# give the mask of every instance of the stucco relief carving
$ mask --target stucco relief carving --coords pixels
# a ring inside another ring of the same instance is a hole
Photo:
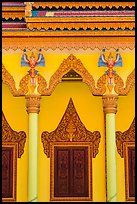
[[[13,77],[6,69],[2,63],[2,81],[8,86],[10,90],[14,97],[15,96],[24,96],[28,91],[28,84],[29,76],[28,74],[22,78],[19,85],[19,89],[17,90],[15,83],[15,81]]]
[[[42,94],[43,94],[44,90],[47,86],[47,83],[45,79],[42,75],[38,74],[37,78],[38,82],[38,84],[37,91]]]
[[[124,156],[123,146],[125,142],[129,143],[130,142],[135,142],[135,117],[131,125],[128,130],[124,131],[126,132],[116,131],[116,140],[117,150],[121,157],[123,158]]]
[[[124,83],[121,77],[117,74],[115,75],[114,80],[115,85],[114,89],[117,94],[120,95],[128,95],[129,92],[132,87],[135,83],[135,68],[128,76],[126,81],[126,85],[124,88]]]
[[[43,144],[44,152],[47,156],[48,157],[50,157],[50,149],[51,143],[58,142],[62,142],[62,144],[68,142],[91,142],[93,145],[93,155],[91,155],[95,158],[99,151],[99,149],[98,151],[101,136],[99,131],[94,131],[93,133],[87,130],[81,121],[75,108],[73,102],[71,98],[68,105],[68,106],[57,128],[53,131],[49,133],[50,132],[45,131],[42,133],[41,138]]]
[[[87,84],[92,94],[97,96],[101,96],[105,93],[106,89],[106,76],[104,73],[98,80],[96,86],[95,85],[95,81],[93,77],[85,68],[81,61],[71,54],[67,59],[64,59],[60,66],[50,79],[49,83],[49,87],[47,89],[47,84],[46,80],[42,75],[38,74],[38,85],[37,89],[38,93],[42,96],[51,95],[58,83],[62,82],[62,77],[68,72],[72,69],[78,73],[82,78],[82,81]],[[29,89],[28,86],[29,76],[28,74],[23,77],[20,81],[19,87],[18,91],[15,85],[15,81],[12,75],[8,72],[4,66],[3,64],[2,66],[2,80],[9,88],[13,96],[24,96],[28,93]],[[127,78],[126,82],[126,86],[124,88],[124,83],[121,77],[117,74],[114,78],[115,87],[114,88],[115,92],[119,95],[128,95],[129,92],[132,87],[135,83],[135,68],[129,75]]]
[[[106,113],[116,113],[117,111],[117,105],[118,99],[118,95],[112,94],[105,94],[107,95],[103,95],[102,100],[103,98],[103,111]]]
[[[10,90],[14,97],[15,96],[19,93],[18,92],[16,88],[14,79],[11,75],[6,69],[2,63],[2,81],[8,86]]]
[[[51,95],[58,83],[59,83],[62,81],[62,77],[68,72],[72,69],[75,71],[82,77],[83,81],[84,82],[88,85],[90,90],[93,95],[102,95],[106,90],[105,84],[106,82],[106,78],[105,74],[98,79],[97,83],[97,87],[96,89],[95,82],[92,76],[85,68],[81,61],[75,57],[75,56],[71,54],[67,59],[64,59],[60,66],[57,70],[52,76],[49,82],[49,87],[47,88],[45,87],[45,83],[46,82],[42,81],[43,85],[40,86],[38,90],[41,95]]]
[[[29,94],[31,95],[26,95],[25,98],[26,98],[26,102],[27,112],[30,113],[39,113],[40,109],[40,102],[41,96],[39,95],[33,94]]]
[[[74,32],[70,33],[69,31],[62,32],[62,31],[51,32],[47,32],[45,37],[45,32],[39,32],[41,31],[33,32],[21,32],[15,32],[11,31],[9,32],[3,31],[2,33],[3,37],[2,41],[3,43],[2,48],[6,50],[12,49],[13,50],[21,49],[23,50],[25,48],[31,50],[35,48],[38,49],[42,48],[42,49],[47,51],[49,49],[53,50],[57,49],[61,50],[65,49],[69,50],[73,48],[73,49],[77,50],[81,49],[85,50],[89,48],[93,50],[97,48],[100,50],[104,47],[108,50],[112,48],[116,49],[119,47],[124,50],[128,47],[132,51],[135,47],[135,35],[134,31],[117,31],[116,33],[113,31],[91,31],[93,32],[85,31]],[[113,36],[110,38],[106,37],[106,35]],[[122,35],[122,38],[118,37]],[[51,37],[55,37],[51,40]],[[29,40],[28,42],[28,38],[29,36]],[[128,37],[131,36],[133,37]],[[40,43],[35,43],[38,42]]]
[[[12,129],[8,123],[3,113],[2,111],[2,143],[6,144],[5,143],[11,144],[9,143],[13,144],[13,143],[18,146],[18,158],[22,158],[21,157],[24,152],[24,148],[26,140],[26,133],[23,131],[15,132],[17,131],[12,130]]]

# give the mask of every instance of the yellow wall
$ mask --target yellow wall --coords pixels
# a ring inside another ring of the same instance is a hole
[[[92,162],[93,173],[92,177],[93,181],[93,201],[106,201],[105,161],[105,152],[104,118],[102,104],[102,98],[93,96],[92,95],[87,85],[81,82],[63,82],[58,84],[51,96],[42,97],[39,118],[38,153],[38,201],[49,201],[50,193],[50,159],[48,159],[44,153],[41,138],[42,131],[48,131],[50,132],[56,129],[67,107],[70,97],[71,97],[81,120],[87,129],[92,132],[96,130],[100,131],[101,135],[101,141],[99,145],[99,153],[96,157],[92,159],[93,163]],[[27,140],[25,146],[24,153],[20,159],[18,159],[17,168],[17,201],[27,201],[27,186],[28,154],[28,116],[26,110],[26,102],[25,97],[13,97],[8,88],[4,83],[2,86],[2,109],[9,124],[13,130],[18,131],[22,130],[26,132],[27,136]],[[118,103],[118,111],[116,114],[116,130],[124,131],[128,129],[133,120],[135,111],[134,108],[134,99],[135,93],[133,87],[128,96],[119,96]],[[20,60],[22,53],[18,54],[13,52],[2,55],[2,60],[5,67],[15,79],[17,88],[22,77],[27,74],[29,68],[25,67],[20,68]],[[46,62],[46,68],[38,67],[39,73],[45,77],[48,82],[50,78],[59,67],[63,60],[67,58],[70,54],[44,54]],[[87,54],[75,54],[76,57],[81,60],[86,69],[91,73],[96,81],[103,74],[106,69],[97,67],[98,59],[100,54],[100,50],[95,53]],[[125,201],[125,188],[124,165],[124,160],[117,152],[117,179],[118,201]],[[123,68],[114,68],[117,72],[125,81],[127,77],[132,71],[134,68],[134,53],[130,52],[122,51],[123,64]]]
[[[41,135],[43,131],[48,131],[50,132],[56,129],[67,107],[70,97],[73,99],[74,105],[81,120],[87,129],[92,132],[98,130],[101,134],[101,141],[99,145],[99,153],[96,157],[92,159],[93,163],[92,162],[93,174],[92,176],[93,180],[93,201],[105,201],[105,197],[106,193],[105,188],[105,167],[104,134],[104,119],[102,105],[102,101],[101,97],[92,96],[87,85],[81,82],[63,82],[58,84],[55,90],[51,96],[47,97],[42,97],[41,102],[41,109],[39,115],[39,144],[38,149],[39,147],[38,180],[39,178],[38,185],[38,193],[39,201],[49,201],[49,197],[50,185],[49,181],[50,167],[50,159],[47,159],[46,155],[44,154],[43,147],[41,140]]]
[[[17,88],[18,88],[21,78],[26,75],[28,70],[29,70],[29,67],[21,67],[20,65],[22,54],[21,50],[18,54],[16,51],[13,55],[13,53],[7,53],[2,55],[2,62],[5,67],[14,78],[15,79]],[[95,82],[99,79],[100,75],[101,77],[107,69],[106,67],[98,67],[98,61],[101,51],[99,50],[95,50],[97,51],[85,54],[74,54],[74,56],[78,59],[80,59],[84,66],[94,78]],[[60,66],[64,59],[67,59],[70,54],[53,54],[47,53],[43,51],[46,63],[45,67],[37,67],[37,69],[41,75],[45,77],[45,78],[49,83],[50,78],[54,73]],[[125,81],[128,75],[132,72],[135,67],[135,55],[134,50],[132,51],[128,51],[128,48],[125,52],[121,49],[121,54],[123,61],[123,67],[115,67],[116,72],[121,76],[124,81]],[[110,50],[106,52],[106,60],[110,51],[112,51],[112,53],[115,59],[115,52],[112,48]],[[27,52],[28,56],[30,56],[31,52]],[[36,57],[38,53],[38,51],[37,50],[36,53]]]
[[[25,131],[25,132],[27,135],[26,144],[25,142],[24,154],[21,156],[22,157],[17,159],[17,201],[27,201],[27,181],[28,161],[28,118],[25,106],[26,106],[26,102],[24,97],[19,97],[17,98],[12,96],[7,85],[6,85],[2,83],[2,109],[7,121],[12,129],[15,131],[19,132],[20,131]]]
[[[119,96],[118,103],[118,110],[116,114],[116,131],[120,131],[123,132],[129,129],[130,126],[133,121],[133,120],[135,116],[135,85],[130,91],[128,95],[129,96]],[[125,171],[124,162],[124,158],[121,158],[117,151],[117,182],[118,200],[121,201],[125,202]]]

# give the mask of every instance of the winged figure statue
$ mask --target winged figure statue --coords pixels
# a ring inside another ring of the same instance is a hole
[[[36,58],[33,52],[32,53],[30,57],[29,56],[29,60],[27,55],[26,53],[26,49],[23,50],[24,52],[21,59],[21,67],[25,66],[30,67],[30,71],[29,69],[28,73],[30,76],[30,82],[31,86],[36,86],[36,77],[38,73],[38,72],[39,71],[34,68],[38,66],[43,66],[44,68],[45,64],[45,60],[44,57],[42,53],[42,51],[40,48],[39,53],[37,59]]]

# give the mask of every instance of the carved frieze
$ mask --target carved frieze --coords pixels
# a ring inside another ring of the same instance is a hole
[[[117,74],[115,75],[114,80],[115,85],[114,89],[117,94],[122,96],[123,95],[128,95],[128,94],[130,90],[133,86],[135,83],[135,68],[128,76],[126,81],[126,85],[124,88],[124,83],[121,77]]]
[[[18,149],[18,157],[21,158],[21,157],[24,152],[24,148],[26,140],[26,133],[23,131],[15,132],[17,131],[12,130],[12,129],[8,123],[3,113],[2,114],[2,144],[8,144],[6,143],[11,144],[9,143],[17,145]]]
[[[31,95],[26,95],[25,98],[26,98],[26,102],[27,112],[30,113],[39,113],[40,109],[40,102],[41,96],[39,95],[33,94],[29,94]]]
[[[99,149],[98,151],[101,136],[99,131],[94,131],[93,133],[87,130],[81,121],[75,108],[73,102],[71,98],[68,105],[68,106],[57,128],[53,131],[49,133],[50,132],[45,131],[42,133],[41,138],[43,144],[44,152],[47,156],[48,157],[50,157],[50,147],[52,143],[57,142],[62,142],[62,144],[68,142],[91,142],[93,145],[93,153],[92,157],[96,157],[97,153],[98,155]]]
[[[43,8],[49,7],[50,9],[53,7],[54,7],[58,9],[61,6],[63,9],[67,7],[69,7],[71,10],[73,6],[74,7],[78,9],[80,7],[84,8],[83,9],[87,7],[91,8],[94,7],[98,9],[99,7],[106,8],[106,7],[113,8],[111,7],[119,8],[121,6],[123,8],[125,8],[127,5],[129,8],[133,8],[131,7],[135,6],[135,2],[61,2],[61,5],[60,2],[34,2],[33,5],[36,8],[42,7]]]
[[[15,83],[15,81],[13,77],[6,69],[2,63],[2,81],[8,86],[10,90],[14,97],[15,96],[25,96],[23,95],[27,94],[28,90],[28,84],[29,76],[28,74],[22,78],[19,85],[19,89],[17,90]]]
[[[98,79],[97,83],[97,87],[96,89],[95,82],[92,76],[85,68],[81,61],[74,56],[75,55],[70,54],[68,58],[63,60],[63,61],[60,66],[57,70],[52,76],[50,79],[49,83],[49,87],[47,89],[45,86],[45,82],[44,80],[40,81],[43,83],[40,88],[40,85],[38,90],[41,95],[51,95],[58,83],[59,83],[62,81],[62,77],[72,69],[76,72],[82,77],[83,81],[84,82],[88,85],[90,90],[93,95],[102,95],[106,90],[105,84],[106,82],[106,78],[105,74]]]
[[[135,142],[135,117],[131,125],[130,124],[130,128],[124,132],[118,131],[116,131],[116,140],[117,150],[121,157],[123,158],[125,156],[124,154],[123,147],[124,143],[128,143],[132,142],[131,143]]]
[[[103,109],[105,113],[116,113],[117,111],[117,107],[118,95],[112,94],[107,94],[102,96],[103,102]]]

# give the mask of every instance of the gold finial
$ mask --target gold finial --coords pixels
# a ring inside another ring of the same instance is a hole
[[[111,52],[110,53],[108,57],[109,58],[113,58],[113,56]]]
[[[35,56],[33,52],[32,53],[30,57],[31,59],[31,57],[35,58]]]

